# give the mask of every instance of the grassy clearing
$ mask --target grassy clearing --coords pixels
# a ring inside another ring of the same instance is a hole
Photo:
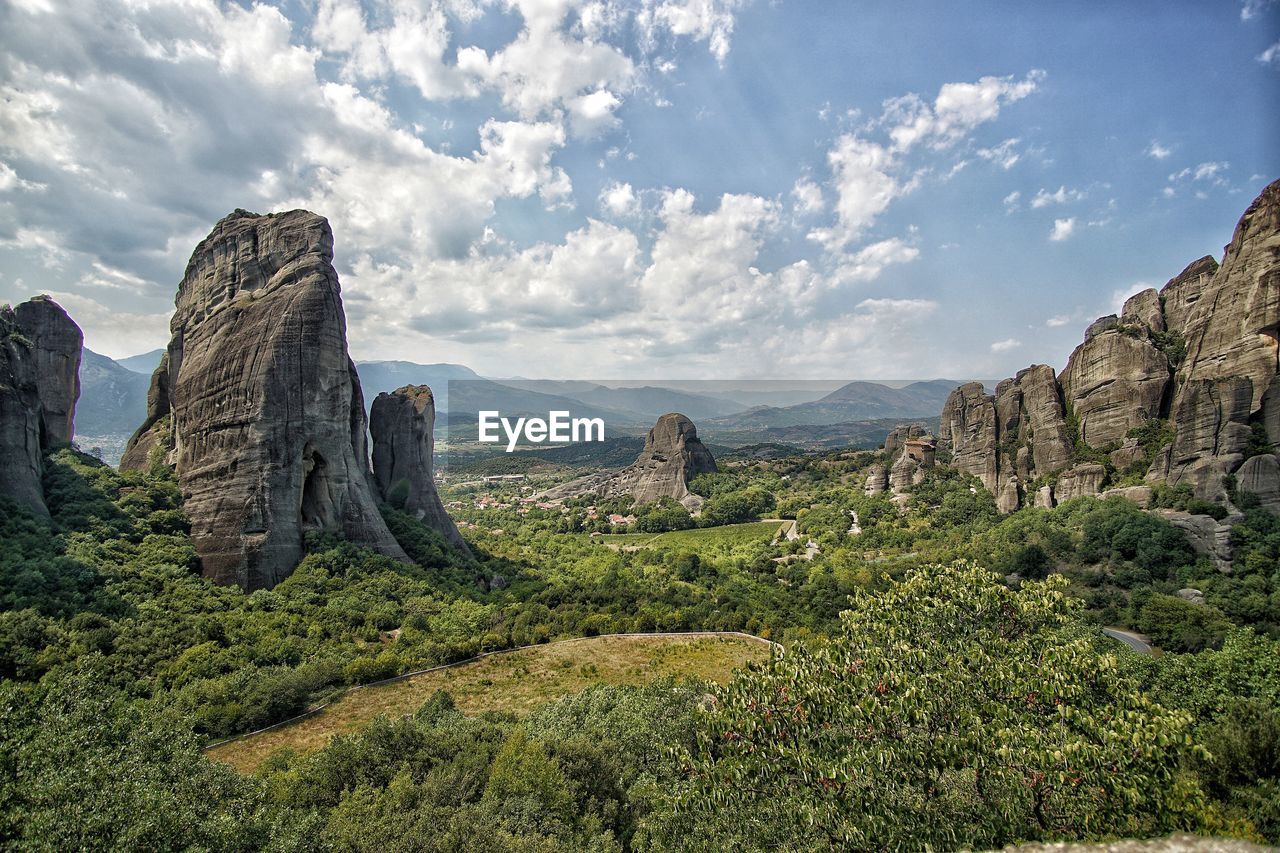
[[[773,520],[667,532],[658,534],[648,533],[606,534],[592,538],[607,545],[635,547],[676,547],[696,550],[703,547],[733,547],[750,543],[771,541],[778,529],[789,522]]]
[[[667,675],[694,677],[723,683],[748,661],[767,658],[768,644],[740,637],[708,635],[662,635],[606,636],[564,641],[513,652],[495,654],[475,662],[419,675],[402,681],[350,691],[316,715],[290,725],[215,747],[207,752],[212,759],[230,764],[243,773],[251,773],[275,750],[287,747],[305,754],[323,747],[333,736],[357,730],[379,715],[400,716],[412,713],[438,689],[450,691],[459,709],[468,715],[498,710],[524,715],[543,704],[580,691],[595,683],[642,685]]]

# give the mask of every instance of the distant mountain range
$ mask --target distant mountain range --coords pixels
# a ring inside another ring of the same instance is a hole
[[[357,364],[367,406],[380,393],[411,384],[426,384],[435,391],[441,432],[462,439],[474,438],[476,412],[492,408],[514,416],[541,415],[556,410],[570,410],[575,417],[603,417],[610,436],[641,435],[665,412],[681,412],[693,419],[706,439],[732,446],[763,441],[777,441],[808,448],[875,444],[898,419],[934,420],[959,380],[937,380],[908,383],[896,388],[881,382],[855,381],[841,385],[828,381],[674,381],[670,384],[514,379],[489,380],[462,364],[421,364],[405,361],[372,361]],[[149,379],[164,351],[160,350],[116,360],[85,349],[81,372],[81,397],[77,408],[76,431],[83,436],[127,438],[144,420]]]
[[[157,349],[145,353],[115,360],[116,364],[130,371],[148,376],[152,374],[158,366],[165,351],[164,349]]]
[[[938,416],[950,393],[963,382],[954,380],[932,380],[912,383],[900,388],[893,388],[880,383],[861,381],[850,382],[818,400],[782,407],[764,406],[756,407],[724,417],[712,418],[698,424],[710,434],[722,431],[753,430],[810,425],[820,426],[883,419],[928,418]],[[770,440],[786,441],[783,437]]]
[[[150,379],[150,370],[145,374],[126,368],[120,363],[86,348],[82,353],[80,373],[81,393],[76,409],[75,430],[77,434],[88,436],[106,436],[132,433],[142,423],[146,413],[146,400]]]

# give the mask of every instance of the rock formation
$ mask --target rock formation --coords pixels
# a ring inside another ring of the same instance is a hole
[[[1124,441],[1129,431],[1159,416],[1171,377],[1168,357],[1148,339],[1148,333],[1164,326],[1162,317],[1150,317],[1140,325],[1119,325],[1090,337],[1073,352],[1060,380],[1063,396],[1078,420],[1081,440],[1098,449]]]
[[[999,384],[993,397],[975,383],[956,388],[942,411],[941,446],[952,451],[952,466],[979,477],[1004,511],[1029,500],[1046,507],[1082,494],[1097,494],[1120,474],[1132,477],[1145,471],[1147,481],[1189,486],[1198,498],[1227,503],[1231,476],[1239,493],[1251,494],[1272,511],[1280,512],[1280,202],[1280,180],[1266,187],[1241,218],[1220,264],[1208,256],[1191,263],[1158,292],[1148,289],[1128,298],[1119,316],[1102,317],[1091,325],[1060,376],[1045,366],[1034,366]],[[1090,463],[1073,466],[1079,443]],[[1030,480],[1051,481],[1026,495]]]
[[[358,377],[347,352],[344,315],[338,278],[332,265],[333,237],[326,219],[303,210],[261,216],[238,210],[218,223],[194,251],[178,289],[171,342],[153,378],[146,421],[131,440],[121,467],[143,467],[153,458],[167,459],[175,467],[204,575],[220,583],[235,583],[247,590],[273,586],[289,574],[302,556],[305,533],[331,530],[395,558],[407,559],[379,514],[370,483],[364,405]]]
[[[997,452],[999,440],[995,399],[986,393],[981,383],[973,382],[958,387],[950,396],[944,406],[940,420],[939,449],[950,451],[952,467],[979,478],[989,491],[996,492],[998,484]]]
[[[933,469],[936,459],[937,443],[922,424],[897,425],[886,438],[883,447],[886,463],[876,463],[870,470],[864,485],[865,492],[870,495],[891,491],[895,499],[902,498],[911,486],[922,482],[928,470]]]
[[[670,413],[661,416],[647,434],[644,448],[635,463],[622,471],[613,487],[614,493],[630,493],[638,504],[652,502],[664,497],[672,497],[692,511],[701,507],[702,499],[688,490],[688,483],[699,474],[718,472],[713,455],[698,438],[694,423],[682,414]]]
[[[453,521],[445,511],[435,487],[433,471],[435,404],[431,389],[426,386],[407,385],[391,393],[379,393],[370,408],[370,431],[372,438],[374,480],[384,501],[413,515],[438,532],[450,543],[465,550],[467,546]]]
[[[18,328],[32,344],[32,354],[40,405],[41,443],[46,447],[69,444],[73,440],[75,407],[80,393],[79,372],[83,343],[82,331],[56,302],[46,296],[39,296],[17,306],[14,311]]]
[[[864,484],[864,490],[867,495],[875,495],[884,493],[889,487],[889,468],[881,463],[876,463],[869,468],[867,477]]]
[[[1052,368],[1045,365],[1034,365],[999,383],[994,396],[986,394],[980,383],[969,383],[955,390],[942,414],[940,447],[951,449],[953,467],[978,477],[997,498],[997,506],[1004,512],[1015,510],[1026,498],[1025,490],[1040,475],[1060,470],[1070,463],[1074,446],[1065,419],[1064,407]]]
[[[1061,473],[1053,490],[1054,502],[1061,503],[1081,496],[1098,496],[1108,473],[1103,465],[1094,463],[1085,463],[1073,467]]]
[[[644,447],[635,463],[621,470],[592,475],[561,485],[544,493],[542,497],[551,500],[562,499],[583,494],[593,494],[603,497],[631,495],[637,505],[657,501],[664,497],[674,498],[691,512],[699,511],[704,499],[688,490],[688,483],[699,474],[718,472],[714,457],[697,436],[694,423],[683,414],[669,413],[661,416],[647,434]]]
[[[0,497],[8,498],[43,516],[48,516],[42,485],[43,456],[46,452],[68,443],[74,438],[74,414],[79,392],[78,374],[83,342],[81,330],[53,300],[41,295],[14,308],[0,306],[0,472]]]

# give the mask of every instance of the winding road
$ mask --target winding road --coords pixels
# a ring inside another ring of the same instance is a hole
[[[1153,654],[1154,650],[1147,637],[1121,628],[1105,627],[1101,630],[1105,635],[1124,643],[1137,652],[1149,655]]]

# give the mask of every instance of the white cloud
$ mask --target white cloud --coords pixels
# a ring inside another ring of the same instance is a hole
[[[1002,77],[986,76],[975,82],[956,82],[944,84],[931,105],[913,94],[886,101],[883,120],[890,126],[889,134],[895,150],[902,151],[924,141],[937,149],[949,147],[964,138],[978,126],[996,118],[1002,106],[1022,99],[1034,92],[1045,75],[1042,70],[1032,70],[1023,80],[1015,80],[1012,76]]]
[[[1248,21],[1259,17],[1275,0],[1243,0],[1240,14],[1241,20]]]
[[[1022,346],[1022,342],[1014,338],[1009,338],[995,342],[990,345],[990,351],[993,353],[1001,353],[1010,351],[1018,348]]]
[[[1264,64],[1280,64],[1280,41],[1277,41],[1267,48],[1256,57],[1257,61]]]
[[[1229,163],[1221,161],[1207,161],[1192,167],[1187,167],[1172,173],[1168,177],[1168,184],[1163,190],[1163,195],[1167,198],[1175,197],[1179,187],[1200,184],[1202,188],[1196,191],[1198,197],[1204,197],[1203,187],[1223,188],[1228,187],[1229,183],[1224,174],[1229,170]]]
[[[893,155],[886,147],[846,133],[827,154],[833,175],[833,183],[837,196],[835,210],[838,224],[829,228],[814,229],[809,236],[831,250],[837,250],[858,237],[906,188],[889,173],[896,165]]]
[[[44,263],[68,283],[66,303],[97,349],[121,356],[164,343],[174,284],[192,247],[229,209],[309,207],[331,219],[353,350],[358,357],[396,357],[407,349],[490,368],[504,363],[512,339],[549,353],[538,371],[581,370],[584,352],[611,352],[610,368],[732,369],[773,375],[853,363],[869,375],[927,371],[936,354],[902,352],[901,339],[921,336],[940,306],[895,290],[891,299],[871,287],[891,267],[919,259],[920,236],[871,233],[892,202],[952,164],[928,162],[1034,86],[1035,75],[947,85],[918,112],[927,120],[917,141],[898,147],[889,120],[851,131],[857,116],[840,106],[840,135],[828,147],[829,176],[804,176],[772,197],[732,192],[700,199],[680,187],[661,190],[610,179],[598,198],[577,199],[568,169],[597,161],[621,171],[636,156],[627,139],[581,142],[616,128],[628,96],[656,94],[652,74],[675,75],[674,61],[617,44],[647,10],[654,45],[681,40],[704,41],[716,60],[727,61],[736,2],[646,0],[637,8],[604,0],[511,0],[508,42],[477,47],[457,41],[470,15],[504,13],[486,0],[388,0],[362,4],[339,0],[281,7],[184,0],[180,3],[95,0],[40,17],[20,11],[8,17],[0,111],[0,251],[13,264],[5,286]],[[826,251],[790,247],[796,216],[813,217],[807,224]],[[1011,138],[973,159],[1004,167],[1017,155]],[[279,8],[316,13],[310,25],[289,20]],[[437,104],[469,99],[450,113]],[[538,206],[561,211],[537,220]]]
[[[86,347],[101,354],[116,358],[126,357],[166,345],[170,337],[169,322],[173,310],[153,313],[134,313],[121,311],[118,307],[105,305],[87,296],[69,292],[51,291],[50,295],[81,325],[85,336],[84,342]]]
[[[730,39],[734,26],[734,12],[745,5],[745,0],[662,0],[656,4],[648,3],[640,16],[641,25],[648,30],[648,39],[653,40],[656,29],[662,28],[677,36],[690,36],[696,40],[707,42],[710,51],[719,63],[724,64],[730,49]]]
[[[1005,140],[998,145],[988,148],[979,148],[976,152],[978,156],[991,162],[1007,171],[1019,162],[1022,154],[1015,148],[1021,141],[1018,137]]]
[[[1068,315],[1058,315],[1049,318],[1046,322],[1046,325],[1051,328],[1057,328],[1065,326],[1071,322],[1073,318]]]
[[[1145,152],[1148,156],[1158,160],[1163,160],[1168,158],[1172,153],[1172,149],[1161,144],[1157,141],[1153,140],[1148,147]]]
[[[632,215],[638,210],[638,199],[630,183],[613,182],[604,188],[599,196],[600,207],[616,217],[623,217]]]
[[[808,178],[800,178],[795,184],[792,190],[795,212],[801,216],[808,216],[820,213],[826,208],[826,203],[820,186]]]
[[[1019,81],[1012,77],[982,77],[975,83],[944,83],[931,105],[914,93],[886,101],[882,115],[870,127],[885,129],[892,144],[883,145],[855,132],[842,134],[827,154],[835,197],[836,224],[812,230],[807,236],[831,252],[840,252],[850,242],[858,238],[897,198],[913,191],[920,181],[921,171],[904,177],[905,159],[912,149],[924,143],[934,151],[949,148],[974,131],[980,125],[996,118],[1002,106],[1020,100],[1035,91],[1045,72],[1034,69]],[[1017,139],[1009,139],[991,151],[991,162],[1006,163]]]
[[[1004,197],[1003,202],[1007,212],[1013,212],[1019,209],[1019,205],[1021,197],[1021,192],[1014,190]]]
[[[1053,204],[1063,204],[1078,201],[1086,197],[1086,192],[1074,189],[1068,189],[1064,186],[1060,186],[1058,190],[1050,192],[1045,189],[1040,189],[1030,203],[1032,208],[1037,209]]]
[[[1055,219],[1053,228],[1049,240],[1057,242],[1065,241],[1073,234],[1076,223],[1076,218],[1072,217],[1063,219]]]
[[[899,238],[892,238],[866,246],[855,253],[841,258],[832,275],[833,283],[863,282],[875,280],[888,265],[908,263],[917,259],[920,251]]]

